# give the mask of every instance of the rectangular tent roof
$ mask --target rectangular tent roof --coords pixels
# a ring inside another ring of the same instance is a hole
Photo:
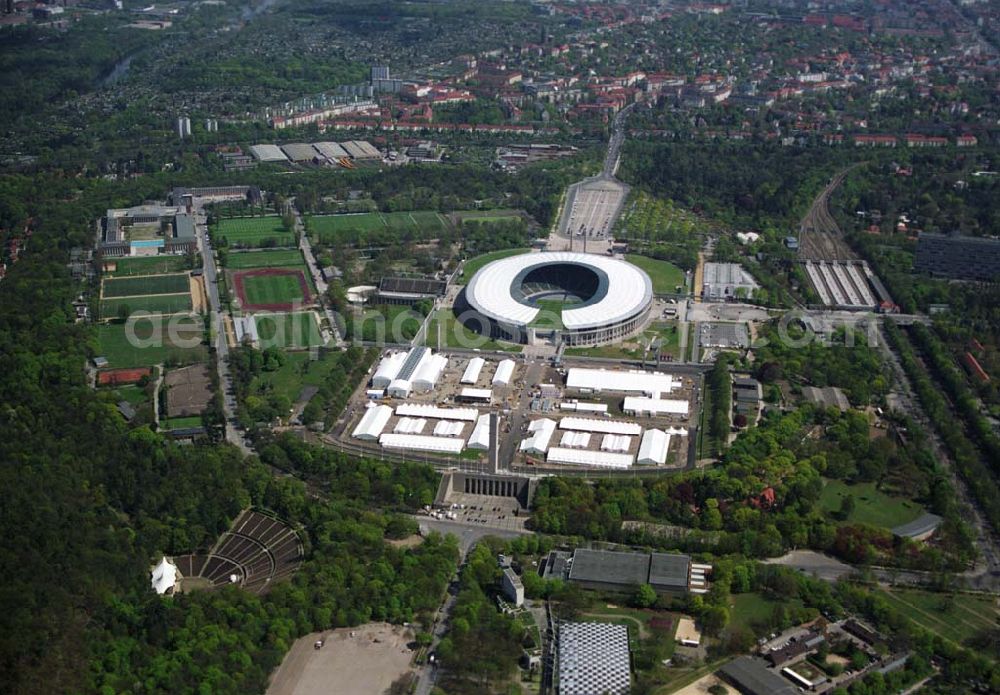
[[[689,404],[687,400],[667,399],[663,399],[644,397],[626,397],[624,400],[623,410],[627,413],[648,414],[654,415],[666,414],[687,415],[689,411]]]
[[[445,408],[429,404],[405,403],[396,406],[396,415],[403,416],[422,417],[431,419],[458,420],[472,422],[476,421],[479,415],[478,411],[473,408]]]
[[[492,390],[488,389],[470,388],[466,387],[461,389],[459,396],[461,399],[476,400],[490,401],[492,397]]]
[[[480,357],[474,357],[469,362],[460,380],[462,384],[474,384],[476,383],[485,364],[485,360]]]
[[[564,417],[559,424],[561,429],[575,430],[609,434],[615,434],[637,436],[642,433],[642,428],[639,424],[610,420],[602,420],[590,418],[572,417]]]
[[[557,447],[548,449],[547,462],[623,469],[631,466],[634,460],[633,456],[626,454]]]
[[[650,372],[635,370],[627,371],[581,368],[569,368],[567,376],[567,387],[571,389],[651,394],[670,393],[680,387],[680,382],[671,375],[658,372]]]
[[[460,453],[464,447],[465,441],[460,438],[388,433],[384,433],[379,438],[380,443],[383,447],[456,454]]]
[[[376,440],[382,432],[389,420],[392,414],[392,409],[388,406],[380,405],[367,409],[367,410],[352,433],[352,437],[361,439]]]
[[[564,431],[561,436],[560,445],[562,447],[577,448],[584,448],[588,446],[591,437],[590,433],[569,431]]]
[[[443,420],[436,423],[433,432],[434,436],[447,437],[456,437],[461,435],[466,423],[459,421],[447,421]]]
[[[548,450],[549,443],[556,428],[556,421],[546,418],[532,421],[529,426],[529,430],[532,434],[520,442],[520,450],[525,451],[543,454]]]
[[[485,450],[489,448],[490,428],[490,414],[483,414],[477,419],[476,424],[470,436],[467,446],[471,449],[480,449]]]
[[[624,452],[628,452],[631,445],[631,437],[624,435],[607,434],[602,437],[601,451]]]
[[[515,362],[510,359],[504,359],[498,364],[496,372],[492,380],[492,384],[495,386],[500,385],[505,386],[509,384],[513,375],[515,367]]]
[[[647,429],[644,434],[641,441],[637,458],[637,464],[644,465],[661,465],[665,463],[669,448],[671,436],[661,430],[655,429]]]
[[[394,433],[411,434],[420,434],[423,430],[427,423],[426,419],[418,418],[402,417],[396,424],[393,430]]]

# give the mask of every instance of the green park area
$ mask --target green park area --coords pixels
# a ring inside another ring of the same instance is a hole
[[[994,597],[965,594],[955,594],[935,593],[911,589],[892,588],[878,592],[891,606],[925,629],[944,638],[960,644],[985,632],[995,629],[1000,615]]]
[[[677,287],[681,286],[681,292],[686,292],[685,272],[670,262],[638,255],[628,254],[625,259],[643,270],[651,277],[654,294],[672,294],[677,293]]]
[[[226,256],[225,266],[230,269],[244,269],[266,267],[299,267],[305,269],[305,262],[301,252],[297,249],[281,249],[277,250],[271,250],[236,252],[229,252]]]
[[[841,513],[844,497],[849,495],[854,499],[853,506],[845,520],[850,523],[858,523],[890,529],[913,520],[920,516],[924,510],[918,503],[902,498],[890,496],[877,489],[874,483],[864,483],[848,484],[842,481],[827,480],[820,495],[819,505],[822,510],[836,517]]]
[[[188,257],[184,255],[155,255],[113,259],[108,261],[109,265],[113,263],[114,270],[106,271],[108,275],[115,277],[138,275],[148,275],[174,273],[188,269]]]
[[[566,348],[565,355],[572,356],[597,357],[615,359],[641,359],[645,356],[649,359],[655,359],[655,352],[649,349],[659,341],[659,353],[677,357],[679,352],[679,330],[675,322],[665,322],[652,324],[648,329],[639,335],[619,343],[609,345],[590,347]]]
[[[522,347],[518,344],[497,342],[467,327],[460,322],[451,309],[436,310],[430,321],[426,337],[426,344],[436,349],[440,332],[440,348],[455,348],[478,349],[489,351],[520,352]]]
[[[276,347],[294,349],[302,349],[322,345],[322,340],[317,319],[315,312],[305,311],[306,312],[256,314],[254,318],[262,347]]]
[[[277,396],[283,396],[293,403],[297,400],[301,391],[304,386],[322,386],[332,369],[338,365],[340,353],[321,351],[318,356],[308,352],[298,352],[286,353],[281,364],[272,371],[262,372],[251,381],[249,393],[272,393]]]
[[[803,602],[800,598],[788,599],[771,598],[758,593],[742,593],[732,595],[731,600],[729,625],[735,627],[744,627],[758,634],[762,632],[761,626],[768,626],[774,624],[773,617],[777,611],[797,612],[803,609]]]
[[[213,228],[213,236],[223,238],[229,246],[259,247],[272,245],[277,246],[291,246],[295,240],[294,234],[285,229],[282,218],[278,216],[259,217],[225,218],[218,221]]]
[[[489,223],[509,221],[515,219],[520,219],[520,212],[512,209],[497,209],[495,210],[466,211],[455,213],[458,220],[462,223],[470,222],[477,223]]]
[[[305,223],[308,231],[323,243],[335,243],[350,240],[358,234],[373,233],[388,231],[400,234],[412,233],[416,236],[425,238],[437,234],[449,226],[448,220],[435,210],[384,213],[376,212],[313,216],[307,218]]]
[[[201,416],[190,416],[188,417],[182,417],[165,419],[160,422],[160,429],[165,430],[172,430],[193,428],[203,426],[203,421]]]
[[[202,343],[204,325],[200,316],[175,315],[171,316],[144,318],[135,322],[132,332],[135,340],[130,341],[127,323],[109,323],[96,326],[98,349],[97,354],[108,359],[110,367],[115,368],[151,366],[163,363],[188,364],[204,361],[207,357],[207,349]]]
[[[527,248],[515,248],[496,251],[480,255],[467,260],[463,266],[462,277],[464,282],[468,282],[480,268],[493,261],[531,251]]]

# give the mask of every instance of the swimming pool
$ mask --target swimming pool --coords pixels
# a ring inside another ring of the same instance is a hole
[[[130,246],[133,248],[143,248],[164,247],[164,239],[155,239],[153,240],[138,240],[130,242]]]

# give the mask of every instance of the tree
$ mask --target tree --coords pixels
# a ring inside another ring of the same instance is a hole
[[[633,596],[633,605],[640,608],[648,608],[655,604],[657,600],[657,594],[651,585],[647,583],[638,586]]]
[[[856,506],[856,501],[854,495],[846,492],[842,497],[840,505],[836,516],[841,520],[847,520],[855,510]]]

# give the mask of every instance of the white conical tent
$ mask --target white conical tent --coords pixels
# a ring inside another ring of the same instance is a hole
[[[164,556],[158,564],[151,570],[151,583],[152,587],[157,594],[164,594],[176,585],[178,572],[177,567]]]

